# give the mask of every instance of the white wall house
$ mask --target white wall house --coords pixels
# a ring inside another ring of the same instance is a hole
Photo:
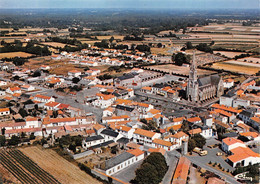
[[[245,148],[246,146],[242,141],[235,138],[229,137],[227,138],[226,138],[222,140],[222,144],[221,147],[224,152],[228,153],[231,152],[229,151],[238,147],[243,147]]]
[[[26,120],[26,126],[23,128],[36,128],[41,126],[41,122],[37,119],[39,118],[33,117],[27,117]]]
[[[85,150],[86,149],[93,146],[106,142],[105,141],[104,137],[100,136],[102,135],[96,135],[98,136],[94,136],[88,137],[83,139],[82,146]]]
[[[138,149],[134,150],[132,150],[128,152],[124,152],[121,154],[114,157],[110,159],[105,161],[104,163],[101,167],[101,169],[105,170],[106,175],[112,175],[133,164],[143,159],[144,157],[144,152]]]
[[[152,144],[152,141],[157,138],[158,139],[162,136],[158,133],[153,132],[142,129],[137,128],[133,134],[133,141],[137,143],[150,144]]]
[[[183,132],[181,132],[183,131],[179,132],[173,135],[166,137],[165,140],[169,140],[169,141],[174,143],[174,145],[175,143],[177,147],[180,147],[182,145],[182,141],[184,140],[188,140],[189,136]]]
[[[3,116],[11,114],[10,113],[10,112],[9,108],[0,108],[0,116]]]
[[[13,88],[8,87],[10,88],[6,89],[6,92],[10,94],[19,93],[21,93],[21,88],[17,87],[11,87]]]

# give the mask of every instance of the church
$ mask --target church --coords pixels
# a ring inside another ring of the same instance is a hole
[[[189,76],[188,83],[186,91],[187,100],[196,103],[202,103],[211,99],[220,97],[224,92],[223,82],[222,78],[218,74],[210,75],[211,76],[198,77],[197,72],[197,64],[195,60],[195,51],[193,54],[192,63],[190,67],[190,71]]]

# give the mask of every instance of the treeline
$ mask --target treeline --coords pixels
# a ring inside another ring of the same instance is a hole
[[[28,58],[19,57],[16,57],[12,58],[3,58],[0,60],[5,61],[12,62],[13,64],[17,66],[21,66],[26,62],[28,62]]]
[[[62,44],[76,45],[80,45],[81,43],[81,42],[74,38],[75,39],[71,39],[56,37],[48,37],[48,40],[55,42],[64,43]]]
[[[186,42],[185,47],[181,49],[184,51],[187,49],[191,49],[196,48],[196,49],[204,52],[213,53],[213,50],[210,46],[214,45],[214,41],[212,41],[209,45],[206,43],[201,43],[195,46],[193,46],[191,42]]]
[[[5,41],[1,41],[1,45],[4,47],[1,47],[0,52],[0,53],[13,52],[19,52],[19,51],[28,53],[37,55],[46,56],[51,54],[47,46],[42,47],[38,46],[34,46],[36,45],[34,44],[38,42],[32,41],[28,42],[26,46],[23,46],[22,42],[16,39],[14,43],[6,43]]]
[[[139,36],[135,34],[133,35],[126,35],[124,38],[124,40],[133,41],[143,41],[144,40],[144,36],[142,35],[143,36]]]

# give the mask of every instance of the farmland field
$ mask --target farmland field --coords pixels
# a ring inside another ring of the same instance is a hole
[[[20,148],[20,149],[24,154],[28,156],[42,168],[47,171],[51,174],[59,181],[64,184],[97,184],[101,183],[99,182],[79,169],[77,166],[58,155],[55,151],[48,149],[45,150],[39,147],[29,147],[25,148]]]
[[[33,184],[39,183],[41,184],[48,183],[59,184],[60,182],[40,167],[28,157],[25,155],[20,151],[16,149],[3,149],[1,150],[0,151],[0,162],[4,167],[7,170],[14,176],[22,183],[26,183]]]
[[[171,48],[151,48],[151,52],[152,54],[156,54],[159,55],[157,54],[165,55],[169,55],[169,56],[173,54],[169,53],[170,49]]]
[[[69,44],[65,44],[56,42],[41,42],[41,44],[46,45],[48,45],[54,47],[63,47]],[[76,46],[70,45],[68,46],[74,47]]]
[[[238,59],[238,61],[245,61],[254,63],[258,63],[256,62],[260,63],[260,58],[251,57],[248,57],[244,58]],[[258,64],[258,66],[259,66],[259,65]]]
[[[33,55],[28,53],[22,52],[9,52],[7,53],[0,53],[0,59],[2,58],[6,58],[21,57],[29,57]]]
[[[234,72],[244,73],[245,74],[249,74],[249,75],[257,73],[260,69],[259,67],[247,66],[242,65],[238,63],[232,63],[223,62],[219,63],[214,63],[212,67],[213,68],[218,69],[222,69]]]
[[[123,40],[124,36],[117,35],[110,35],[108,36],[98,36],[96,37],[100,40],[107,39],[109,39],[113,36],[115,40],[116,39],[120,39]]]
[[[172,65],[158,65],[154,66],[147,67],[145,68],[156,69],[161,70],[167,72],[171,72],[179,74],[188,75],[189,75],[189,69],[191,68],[187,67]],[[198,75],[206,75],[211,74],[216,72],[214,72],[200,69],[196,70],[198,71]]]
[[[235,52],[221,51],[213,51],[214,54],[220,53],[220,54],[230,58],[233,58],[238,55],[245,54],[244,52]]]

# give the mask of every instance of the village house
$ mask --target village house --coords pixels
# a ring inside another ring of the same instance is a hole
[[[26,120],[26,126],[25,124],[24,128],[37,128],[41,126],[41,121],[39,121],[39,118],[35,117],[26,117],[25,122]]]
[[[105,161],[101,166],[100,168],[105,171],[106,175],[112,175],[133,164],[143,159],[144,157],[144,152],[139,149],[134,149],[136,150],[130,150],[126,152],[121,153],[121,154],[114,157],[110,159]]]
[[[6,89],[6,93],[12,94],[19,93],[20,95],[21,91],[21,88],[17,87],[10,87],[12,88],[8,87],[10,88]]]
[[[82,73],[80,71],[76,70],[72,70],[68,72],[68,76],[73,77],[79,77]]]
[[[176,145],[171,142],[160,139],[154,139],[152,142],[151,146],[157,148],[162,148],[166,150],[167,151],[171,151],[175,149],[176,147],[174,146]]]
[[[234,86],[234,79],[225,79],[223,82],[224,89],[225,88],[230,88]]]
[[[247,147],[237,147],[230,150],[230,151],[232,155],[228,157],[227,158],[227,162],[233,167],[235,167],[239,165],[242,166],[254,165],[255,164],[260,163],[260,154],[256,153],[249,148]]]
[[[3,116],[10,115],[10,109],[8,108],[0,108],[0,116]]]
[[[221,147],[224,152],[229,153],[230,153],[230,149],[231,150],[238,147],[243,147],[245,148],[246,146],[242,141],[235,138],[229,137],[228,137],[222,140],[222,142]]]
[[[116,142],[116,141],[122,137],[124,136],[120,134],[119,133],[114,131],[114,130],[109,129],[105,129],[101,131],[100,134],[100,135],[104,137],[105,141],[106,142],[112,140]]]
[[[153,132],[146,130],[138,128],[137,128],[134,133],[133,136],[133,141],[136,143],[151,144],[152,144],[153,140],[157,138],[158,139],[162,136],[158,133]]]
[[[189,136],[183,132],[181,131],[173,135],[168,136],[164,138],[166,141],[169,141],[177,145],[176,146],[176,147],[180,147],[181,146],[183,141],[188,140]]]
[[[28,92],[30,91],[34,91],[36,88],[34,86],[28,85],[23,85],[22,87],[21,85],[21,90]]]
[[[103,138],[101,135],[98,135],[89,137],[83,139],[82,144],[83,149],[88,149],[90,147],[100,144],[105,142],[104,136]]]
[[[117,98],[113,95],[108,95],[100,93],[97,93],[96,95],[97,99],[91,103],[93,104],[91,105],[99,107],[102,109],[110,107],[114,102],[116,99]]]
[[[50,102],[54,102],[56,100],[52,97],[46,96],[44,95],[36,94],[33,99],[35,101],[46,103]]]

